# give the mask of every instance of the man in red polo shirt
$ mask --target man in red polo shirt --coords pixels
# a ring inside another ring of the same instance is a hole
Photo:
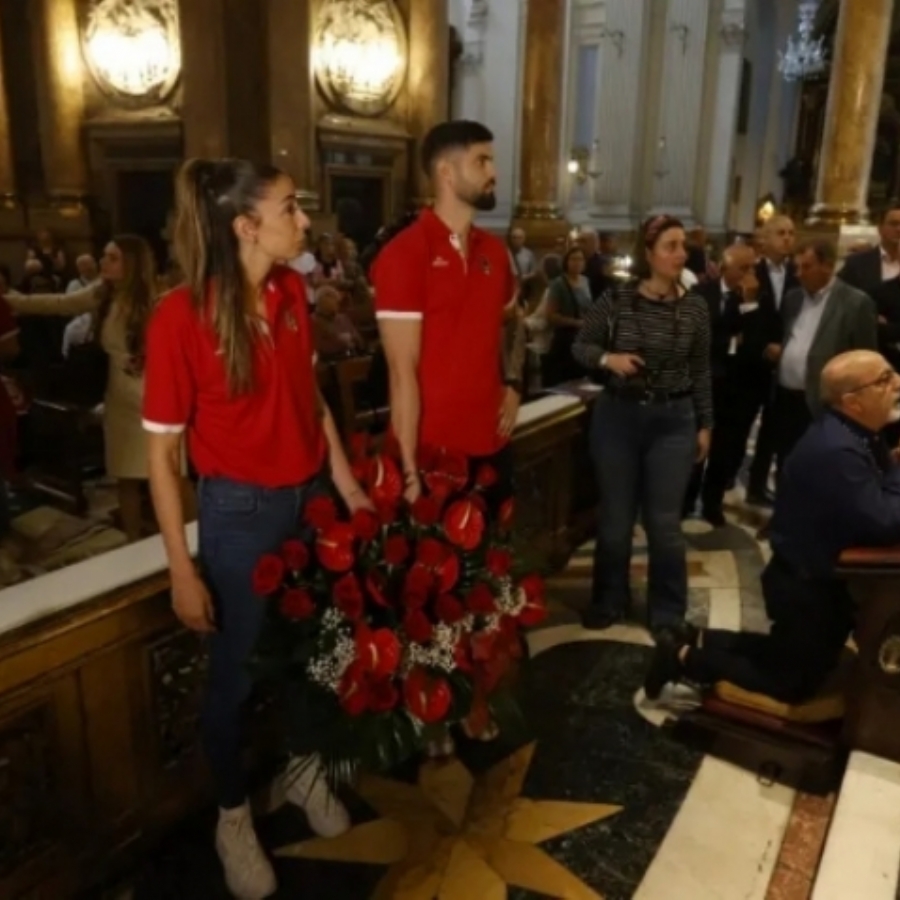
[[[508,446],[519,408],[525,333],[515,307],[516,280],[507,248],[501,239],[473,225],[475,214],[494,209],[496,180],[491,133],[483,124],[454,120],[434,127],[422,143],[422,164],[434,184],[434,209],[424,209],[415,222],[395,236],[381,251],[371,270],[379,328],[390,374],[392,425],[401,449],[407,499],[413,501],[421,492],[416,463],[418,447],[445,448],[479,461],[492,461],[504,482],[511,482],[511,462]],[[506,329],[515,330],[513,339],[503,340]]]

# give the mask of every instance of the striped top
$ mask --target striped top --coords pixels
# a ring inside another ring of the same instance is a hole
[[[644,358],[651,389],[671,393],[691,391],[699,428],[712,428],[713,422],[710,352],[710,329],[708,305],[703,297],[689,289],[678,301],[651,300],[638,293],[636,281],[606,291],[583,317],[583,324],[572,348],[577,361],[589,370],[598,370],[603,353],[634,353]],[[611,384],[625,381],[619,376],[610,374]]]

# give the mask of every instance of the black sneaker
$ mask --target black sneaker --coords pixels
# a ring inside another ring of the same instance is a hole
[[[682,667],[679,657],[679,645],[668,636],[661,636],[656,647],[649,667],[644,680],[644,692],[648,699],[657,700],[666,684],[679,682],[682,672]]]
[[[721,508],[716,509],[710,508],[704,508],[702,514],[703,519],[716,528],[724,527],[727,523],[725,516]]]
[[[620,613],[611,612],[595,605],[591,605],[582,613],[582,624],[585,629],[592,630],[604,630],[623,621],[623,615]]]

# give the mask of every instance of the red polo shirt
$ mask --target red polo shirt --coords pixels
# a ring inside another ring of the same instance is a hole
[[[516,286],[508,251],[501,239],[473,225],[469,233],[467,257],[463,257],[458,239],[432,210],[425,209],[416,222],[397,235],[377,256],[372,272],[377,318],[422,320],[419,376],[421,407],[419,441],[421,445],[443,447],[474,456],[490,455],[500,449],[506,441],[498,434],[499,412],[504,390],[501,368],[501,351],[504,308],[515,294]]]
[[[179,287],[162,298],[148,327],[143,414],[145,429],[152,432],[187,432],[189,455],[200,476],[225,477],[241,482],[272,488],[300,484],[315,475],[323,465],[326,444],[315,397],[317,388],[306,291],[302,277],[288,267],[276,267],[270,276],[266,291],[268,335],[260,335],[254,346],[255,386],[250,393],[230,397],[217,337],[210,322],[196,310],[187,287]]]

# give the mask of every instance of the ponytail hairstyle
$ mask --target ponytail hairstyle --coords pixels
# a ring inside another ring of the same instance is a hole
[[[112,241],[122,254],[123,270],[123,280],[114,284],[104,282],[100,288],[101,294],[93,330],[96,340],[100,339],[105,321],[109,314],[114,300],[118,300],[125,312],[125,333],[127,350],[132,357],[140,358],[144,356],[147,324],[158,295],[157,269],[155,256],[149,243],[142,237],[130,234],[113,236]]]
[[[203,315],[209,315],[222,352],[229,391],[233,396],[249,392],[253,386],[253,331],[248,317],[249,299],[248,284],[240,261],[238,241],[233,222],[240,216],[253,217],[256,204],[267,190],[283,173],[273,165],[237,159],[208,160],[192,159],[183,164],[176,178],[176,210],[173,249],[197,309]]]

